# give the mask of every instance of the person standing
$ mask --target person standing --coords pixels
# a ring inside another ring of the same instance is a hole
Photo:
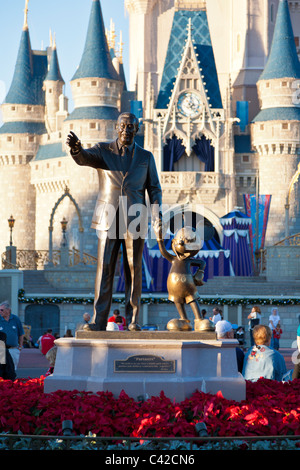
[[[259,307],[254,305],[250,313],[247,318],[249,319],[249,323],[250,343],[252,347],[254,345],[253,332],[254,327],[260,323],[261,317],[261,311]]]
[[[162,192],[153,154],[139,146],[134,140],[139,128],[139,121],[133,113],[121,113],[118,118],[117,125],[117,139],[110,143],[100,142],[88,149],[83,149],[80,140],[71,130],[65,143],[69,146],[72,158],[79,165],[92,167],[97,170],[99,181],[99,192],[91,226],[97,230],[98,242],[97,268],[95,284],[94,313],[91,323],[85,328],[91,330],[105,330],[112,301],[114,275],[119,251],[122,245],[125,285],[125,315],[129,330],[140,330],[137,320],[139,314],[142,285],[142,260],[144,243],[148,226],[148,213],[146,203],[146,193],[148,194],[150,205],[155,206],[157,210],[156,218],[160,218],[160,210],[162,203]]]
[[[217,307],[213,308],[213,316],[209,319],[216,325],[217,322],[222,320],[223,319],[222,314],[222,310],[220,308]]]
[[[20,353],[23,346],[24,334],[24,330],[21,322],[19,318],[15,315],[11,313],[10,305],[8,301],[5,301],[0,304],[0,330],[6,334],[6,345],[8,348],[14,364],[16,370],[19,362]]]
[[[270,316],[269,317],[269,327],[271,328],[272,332],[271,348],[272,346],[273,348],[276,341],[274,341],[275,337],[275,331],[277,326],[279,326],[280,329],[280,317],[278,313],[278,309],[277,308],[273,308]]]
[[[41,351],[43,355],[46,355],[49,350],[54,346],[55,337],[52,334],[52,329],[48,329],[46,333],[41,337],[41,342],[40,340],[41,346]]]
[[[280,342],[279,341],[282,334],[282,330],[279,323],[276,327],[272,332],[272,336],[271,347],[272,347],[277,350],[279,350],[280,344]]]

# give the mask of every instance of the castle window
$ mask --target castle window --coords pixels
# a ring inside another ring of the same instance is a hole
[[[58,161],[58,167],[61,167],[61,161]]]
[[[35,170],[38,170],[38,165],[35,165]]]
[[[32,106],[27,106],[26,109],[26,111],[31,112],[32,110]]]
[[[250,159],[249,155],[243,155],[242,158],[242,162],[245,163],[249,163]]]
[[[12,136],[7,136],[7,142],[12,142]]]
[[[92,129],[96,129],[96,123],[95,122],[91,122],[89,125],[89,128]]]
[[[76,86],[77,84],[77,87],[80,87],[80,82],[77,82]]]
[[[11,111],[16,111],[16,107],[15,106],[11,106]]]
[[[35,141],[35,137],[33,136],[28,136],[28,142],[34,142]]]
[[[97,81],[93,80],[91,83],[91,86],[96,87],[97,85]]]
[[[270,87],[270,83],[268,82],[266,82],[266,88],[269,88]]]
[[[73,124],[70,124],[70,125],[69,129],[72,130],[73,130]]]
[[[281,84],[282,87],[287,87],[287,81],[282,81]]]
[[[281,126],[283,130],[288,130],[289,128],[289,124],[287,123],[282,123],[282,126]]]
[[[264,124],[260,124],[260,130],[264,130]]]
[[[51,88],[48,90],[49,94],[51,94],[53,90]]]

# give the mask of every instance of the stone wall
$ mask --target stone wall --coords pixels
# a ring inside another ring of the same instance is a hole
[[[300,246],[288,246],[279,245],[275,246],[267,247],[266,256],[266,272],[267,280],[270,281],[274,280],[278,281],[278,279],[285,280],[300,280]]]

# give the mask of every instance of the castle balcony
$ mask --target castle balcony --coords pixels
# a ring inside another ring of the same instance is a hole
[[[173,203],[180,202],[185,198],[189,198],[196,202],[200,202],[204,204],[210,204],[215,202],[225,196],[226,192],[231,188],[231,179],[229,175],[212,172],[202,172],[186,171],[184,172],[161,172],[160,179],[165,203]]]

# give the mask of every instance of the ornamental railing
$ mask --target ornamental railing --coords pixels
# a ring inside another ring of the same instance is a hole
[[[299,246],[300,244],[300,233],[299,233],[292,235],[285,238],[274,244],[274,246]]]
[[[142,436],[140,437],[121,437],[78,436],[62,435],[58,436],[44,435],[26,435],[0,434],[0,449],[11,450],[93,450],[112,451],[113,449],[117,451],[132,451],[134,456],[134,450],[151,450],[152,459],[150,463],[169,464],[192,464],[199,463],[203,456],[196,451],[207,450],[295,450],[299,448],[300,435],[266,436],[247,436],[213,437],[207,436],[182,438],[182,437],[159,438]],[[168,454],[164,457],[160,450],[177,451],[172,458],[172,454]],[[100,454],[105,458],[107,454]],[[195,454],[190,452],[195,450]],[[123,455],[118,452],[118,456]]]
[[[161,185],[166,188],[183,188],[205,189],[214,189],[225,188],[229,181],[226,175],[214,172],[205,172],[183,171],[178,171],[169,172],[165,171],[160,174],[161,181]]]
[[[16,264],[11,263],[8,252],[4,252],[2,255],[2,269],[10,269],[33,270],[42,270],[46,265],[50,263],[49,250],[16,250]],[[87,253],[83,253],[81,261],[80,256],[80,251],[74,248],[69,251],[69,260],[68,265],[73,266],[78,265],[80,262],[86,265],[97,265],[97,258]],[[60,265],[61,254],[61,250],[53,250],[52,253],[51,266],[56,266]]]

